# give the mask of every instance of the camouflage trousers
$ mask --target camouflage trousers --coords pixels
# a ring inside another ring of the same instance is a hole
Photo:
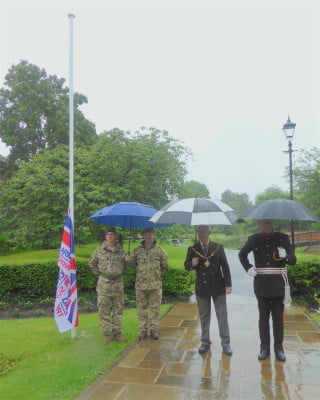
[[[158,330],[160,314],[160,307],[162,296],[162,289],[155,289],[153,290],[136,290],[136,297],[139,325],[140,331],[148,329],[148,311],[149,313],[149,326],[150,330]]]
[[[105,336],[113,335],[122,332],[122,318],[124,299],[123,292],[116,295],[110,296],[98,292],[97,300],[99,320],[100,326]]]

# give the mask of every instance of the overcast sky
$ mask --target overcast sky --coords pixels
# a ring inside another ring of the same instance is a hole
[[[297,124],[293,144],[294,149],[308,149],[319,145],[320,132],[319,127],[319,1],[259,1],[151,1],[7,1],[1,0],[1,87],[10,66],[24,59],[69,82],[69,13],[74,13],[74,89],[88,97],[88,104],[82,107],[85,116],[95,124],[98,133],[117,127],[121,129],[134,131],[142,126],[152,126],[166,131],[192,149],[195,159],[188,164],[189,178],[204,183],[209,189],[212,198],[218,198],[226,188],[239,193],[248,193],[252,199],[272,184],[289,191],[289,183],[284,177],[289,155],[282,152],[288,148],[281,128],[289,116]],[[4,145],[0,145],[0,153],[5,156],[8,152]]]

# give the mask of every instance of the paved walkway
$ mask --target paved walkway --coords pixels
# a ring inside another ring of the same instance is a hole
[[[259,347],[257,320],[258,316],[255,298],[231,294],[228,298],[228,308],[232,347],[234,352],[231,357],[222,354],[217,329],[216,319],[214,315],[211,324],[211,337],[213,337],[213,345],[210,351],[203,356],[198,354],[200,327],[196,303],[179,303],[172,307],[162,319],[159,333],[161,337],[158,341],[149,339],[133,344],[125,354],[95,382],[78,396],[76,400],[223,400],[227,399],[232,400],[320,400],[320,333],[301,308],[294,306],[285,310],[285,352],[288,360],[284,363],[276,361],[273,353],[270,360],[259,362],[257,358]]]

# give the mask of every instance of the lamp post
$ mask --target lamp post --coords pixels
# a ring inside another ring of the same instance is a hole
[[[289,166],[290,186],[290,199],[293,200],[293,184],[292,163],[292,153],[296,150],[292,150],[292,142],[296,125],[296,124],[291,121],[289,115],[287,121],[283,126],[283,130],[286,140],[287,138],[288,144],[288,151],[284,151],[284,153],[289,153]],[[293,248],[295,247],[294,236],[294,222],[295,221],[291,220],[291,232],[292,244]]]

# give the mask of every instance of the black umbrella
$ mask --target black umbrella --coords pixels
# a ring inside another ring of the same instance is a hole
[[[246,218],[259,220],[268,219],[290,220],[299,221],[297,220],[305,221],[309,221],[320,222],[320,219],[314,214],[305,206],[297,201],[284,199],[274,199],[272,200],[265,201],[254,206],[242,214],[239,218]]]

